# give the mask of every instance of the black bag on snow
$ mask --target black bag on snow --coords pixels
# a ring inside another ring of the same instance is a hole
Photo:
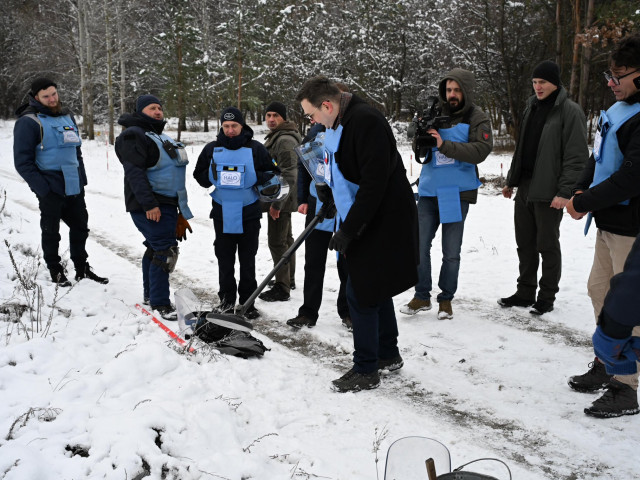
[[[235,330],[214,324],[202,318],[200,318],[196,324],[193,334],[203,341],[217,349],[222,353],[243,358],[248,358],[256,356],[261,357],[268,348],[258,339],[246,332]]]

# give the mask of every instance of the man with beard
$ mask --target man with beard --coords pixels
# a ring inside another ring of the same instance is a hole
[[[186,220],[193,217],[188,207],[185,181],[187,157],[183,144],[176,142],[162,132],[166,124],[161,101],[153,95],[140,95],[136,101],[136,111],[132,114],[123,114],[117,122],[125,128],[116,140],[115,151],[125,171],[124,185],[125,205],[136,227],[144,237],[145,252],[142,259],[144,303],[148,303],[166,320],[177,320],[176,311],[170,301],[169,274],[174,270],[178,257],[177,240],[186,239],[186,229],[192,230]]]
[[[290,248],[294,241],[292,233],[291,213],[297,210],[297,201],[296,186],[298,171],[297,164],[298,160],[294,149],[300,144],[301,137],[297,130],[295,123],[287,120],[286,106],[282,102],[273,101],[265,108],[265,119],[270,132],[266,137],[264,144],[272,158],[282,172],[282,176],[289,185],[290,189],[288,197],[282,201],[267,203],[268,213],[268,244],[274,264],[278,263],[285,252]],[[258,296],[261,300],[271,302],[290,300],[290,289],[295,288],[295,252],[288,263],[282,266],[276,274],[274,287]]]
[[[477,167],[491,152],[493,144],[489,118],[473,102],[475,80],[472,72],[457,67],[445,75],[439,85],[439,95],[442,108],[442,115],[450,117],[451,128],[429,129],[428,133],[434,137],[436,146],[428,153],[420,175],[418,190],[418,214],[420,251],[419,278],[413,299],[399,310],[408,315],[431,309],[431,293],[432,285],[430,252],[432,241],[440,224],[442,224],[442,246],[443,258],[438,285],[441,291],[436,298],[439,304],[438,319],[449,319],[453,317],[451,301],[457,289],[464,224],[469,206],[477,202],[477,189],[480,185]]]
[[[553,310],[561,274],[560,224],[563,216],[563,210],[572,195],[572,190],[588,157],[586,118],[580,106],[568,98],[568,93],[561,85],[559,65],[551,61],[543,61],[534,68],[531,79],[534,93],[529,99],[523,115],[518,141],[502,193],[505,198],[511,198],[515,187],[517,191],[514,207],[515,236],[519,261],[519,271],[516,294],[497,300],[502,307],[531,307],[530,314],[542,315]],[[537,276],[540,259],[542,272],[538,285]]]
[[[327,160],[323,172],[325,182],[316,184],[319,201],[326,203],[335,200],[339,226],[329,243],[329,248],[343,254],[347,267],[346,295],[352,322],[354,347],[353,367],[340,378],[332,381],[332,388],[340,393],[375,388],[380,385],[379,370],[397,371],[404,365],[397,344],[398,330],[392,297],[414,285],[417,278],[417,218],[414,198],[392,130],[383,115],[360,98],[348,92],[341,92],[337,85],[324,76],[317,76],[306,81],[295,99],[300,102],[306,117],[326,127],[324,147],[327,153]]]
[[[14,162],[16,169],[36,195],[39,203],[42,248],[44,260],[54,282],[61,286],[71,286],[58,253],[60,238],[60,223],[61,219],[69,228],[69,242],[70,256],[76,271],[75,280],[87,278],[102,284],[107,284],[109,279],[97,276],[90,267],[85,246],[88,235],[88,215],[84,195],[84,187],[87,181],[80,145],[81,141],[76,123],[68,109],[61,107],[56,83],[47,78],[38,78],[32,83],[29,95],[29,103],[20,107],[16,112],[18,117],[14,129]]]

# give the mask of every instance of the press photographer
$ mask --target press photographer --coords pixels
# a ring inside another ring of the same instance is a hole
[[[443,260],[438,285],[441,291],[437,298],[439,305],[438,318],[453,318],[451,302],[457,289],[460,254],[465,220],[470,204],[477,202],[477,189],[480,185],[476,165],[485,160],[493,147],[489,117],[472,103],[475,84],[473,73],[456,67],[442,79],[438,88],[439,102],[429,102],[422,117],[418,118],[412,125],[415,135],[416,155],[418,162],[423,163],[418,186],[418,210],[420,251],[419,278],[414,297],[409,303],[400,309],[403,313],[411,315],[431,308],[431,296],[432,284],[430,252],[431,244],[439,225],[442,224],[442,244]],[[424,162],[419,161],[427,154]]]

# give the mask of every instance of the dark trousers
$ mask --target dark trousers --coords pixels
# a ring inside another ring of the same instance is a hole
[[[89,232],[88,225],[88,214],[83,193],[67,197],[51,193],[43,198],[38,197],[41,215],[40,216],[41,237],[43,253],[43,257],[48,269],[58,271],[60,267],[59,245],[61,238],[59,231],[61,219],[69,228],[70,257],[77,269],[82,269],[87,258],[85,247]]]
[[[176,230],[178,212],[176,206],[160,205],[161,217],[159,223],[146,218],[146,213],[142,211],[130,212],[133,222],[145,239],[143,243],[149,251],[144,254],[142,259],[143,289],[144,297],[148,297],[151,305],[156,306],[170,305],[169,273],[164,270],[161,266],[152,261],[154,257],[158,262],[165,263],[167,259],[167,255],[162,255],[156,252],[165,251],[172,247],[177,245]]]
[[[279,262],[285,252],[291,247],[294,242],[292,233],[291,212],[280,212],[279,218],[275,220],[267,213],[268,221],[268,243],[274,264],[274,266]],[[279,269],[275,276],[275,282],[279,284],[289,294],[291,285],[295,280],[295,251],[291,256],[289,261]]]
[[[392,298],[382,299],[376,305],[364,306],[359,303],[355,294],[350,278],[347,278],[346,293],[353,326],[354,352],[354,370],[359,373],[370,373],[378,369],[378,359],[388,359],[396,357],[399,353],[397,345],[398,329]]]
[[[558,290],[561,272],[560,224],[564,211],[550,207],[550,202],[527,202],[529,187],[529,182],[525,180],[518,188],[514,204],[514,216],[515,232],[519,262],[519,276],[517,280],[517,293],[520,297],[528,299],[535,299],[538,287],[537,274],[541,257],[542,260],[542,273],[539,283],[538,300],[553,303]]]
[[[298,314],[314,320],[318,319],[323,293],[323,288],[327,257],[328,245],[333,232],[314,229],[305,241],[305,256],[304,303],[299,309]],[[346,264],[344,257],[340,254],[337,264],[340,284],[337,301],[337,308],[339,316],[343,318],[350,316],[346,295],[346,281],[347,277]],[[313,219],[314,215],[308,214],[306,220],[306,226]]]
[[[223,233],[223,222],[213,220],[216,237],[214,243],[214,250],[218,261],[219,279],[219,296],[222,304],[235,305],[236,301],[236,295],[239,294],[239,303],[243,304],[257,288],[255,272],[255,259],[258,249],[260,225],[260,219],[243,222],[243,234],[233,234]],[[240,267],[240,282],[236,285],[235,272],[235,264],[236,252],[237,250]]]

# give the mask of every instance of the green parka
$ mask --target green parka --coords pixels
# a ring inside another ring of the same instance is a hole
[[[264,145],[267,149],[272,158],[280,169],[283,177],[289,185],[290,189],[288,197],[282,201],[263,206],[263,211],[268,211],[269,206],[284,212],[293,212],[297,211],[297,172],[298,158],[294,150],[301,142],[302,138],[298,132],[295,123],[291,121],[286,121],[282,123],[273,131],[266,136]]]
[[[566,90],[560,85],[560,91],[554,104],[546,119],[540,139],[532,178],[529,189],[528,201],[551,202],[556,196],[568,199],[572,197],[572,191],[589,156],[587,141],[587,129],[585,116],[580,106],[569,99]],[[516,187],[520,184],[522,160],[522,147],[524,142],[518,141],[507,177],[507,186]],[[529,98],[523,115],[522,128],[526,128],[532,106],[538,99],[534,95]],[[526,131],[521,131],[520,140],[526,135]]]

